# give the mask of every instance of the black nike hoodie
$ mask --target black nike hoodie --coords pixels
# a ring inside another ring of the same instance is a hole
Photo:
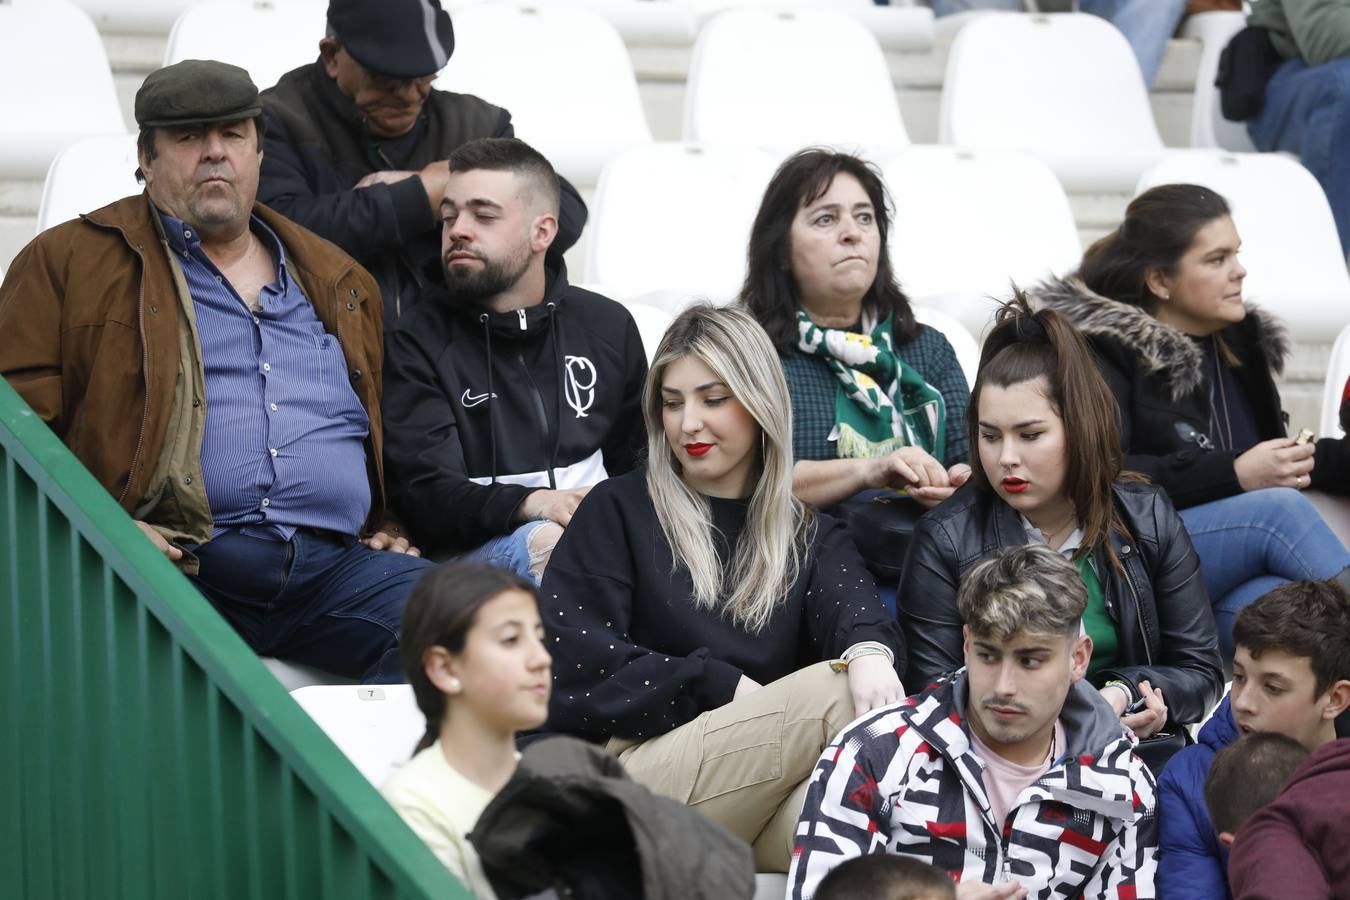
[[[564,263],[549,268],[543,302],[510,313],[492,313],[474,304],[429,302],[408,311],[387,336],[384,399],[386,465],[392,503],[424,552],[441,555],[468,550],[514,529],[513,515],[527,494],[541,488],[564,489],[585,486],[633,468],[646,441],[640,399],[647,368],[643,344],[631,315],[616,301],[568,284]]]

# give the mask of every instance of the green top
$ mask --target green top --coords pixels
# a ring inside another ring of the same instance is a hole
[[[1302,57],[1309,65],[1319,65],[1334,59],[1350,56],[1350,0],[1252,0],[1252,10],[1248,17],[1248,24],[1269,29],[1272,43],[1278,53],[1285,58]]]
[[[1083,617],[1083,628],[1093,641],[1093,651],[1087,674],[1090,678],[1100,670],[1115,665],[1118,651],[1118,638],[1115,626],[1106,608],[1104,590],[1089,554],[1074,562],[1087,589],[1088,601]]]

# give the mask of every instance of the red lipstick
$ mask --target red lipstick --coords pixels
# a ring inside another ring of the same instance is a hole
[[[1007,476],[1002,481],[1003,488],[1010,493],[1019,493],[1025,490],[1029,485],[1027,481],[1018,477],[1012,476]]]
[[[701,457],[705,455],[712,449],[713,445],[708,443],[691,443],[684,445],[684,449],[689,456],[696,457]]]

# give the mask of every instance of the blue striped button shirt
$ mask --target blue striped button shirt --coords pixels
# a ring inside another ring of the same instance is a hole
[[[193,301],[205,373],[206,415],[200,462],[216,530],[240,526],[285,540],[301,525],[357,535],[369,511],[370,495],[364,443],[370,424],[349,381],[346,360],[337,339],[327,333],[302,291],[285,268],[284,249],[275,234],[254,216],[250,225],[276,264],[276,280],[259,291],[259,311],[252,312],[202,249],[195,229],[170,215],[160,213],[168,243],[180,263]]]

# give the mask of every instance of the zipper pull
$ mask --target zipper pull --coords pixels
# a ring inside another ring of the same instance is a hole
[[[519,326],[521,331],[528,331],[526,311],[520,308],[517,312],[519,320]]]

